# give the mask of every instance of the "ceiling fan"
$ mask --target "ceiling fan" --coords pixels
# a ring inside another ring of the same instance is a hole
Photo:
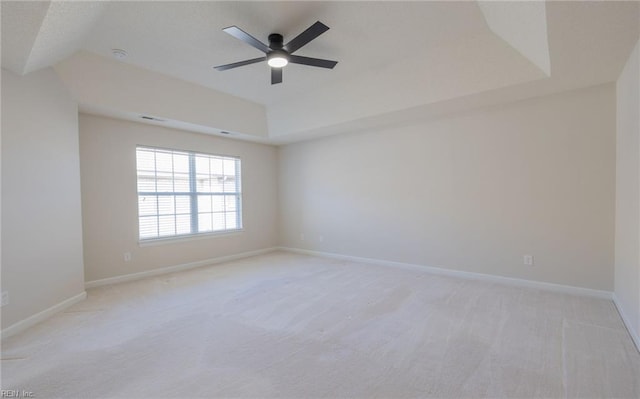
[[[271,84],[277,84],[282,82],[282,68],[289,63],[332,69],[338,62],[323,59],[311,58],[292,54],[330,28],[318,21],[286,44],[283,44],[283,35],[275,33],[268,35],[269,44],[268,46],[242,30],[236,26],[231,26],[223,29],[223,31],[240,40],[265,53],[266,56],[214,67],[217,71],[222,71],[259,62],[266,61],[271,68]]]

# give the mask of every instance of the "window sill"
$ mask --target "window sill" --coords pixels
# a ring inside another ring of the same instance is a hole
[[[139,247],[155,246],[160,245],[184,242],[200,240],[207,239],[224,236],[229,236],[238,235],[242,233],[245,229],[238,229],[234,230],[222,231],[196,234],[192,235],[178,236],[162,238],[158,238],[143,240],[138,240]]]

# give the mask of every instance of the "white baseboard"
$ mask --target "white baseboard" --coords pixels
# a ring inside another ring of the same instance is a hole
[[[16,323],[4,329],[0,333],[1,339],[4,339],[12,335],[14,335],[27,329],[41,322],[75,304],[85,299],[87,295],[85,291],[65,300],[53,306]]]
[[[210,265],[221,263],[264,254],[277,250],[278,248],[272,247],[269,248],[246,252],[225,256],[207,259],[199,261],[172,266],[155,269],[147,271],[123,275],[102,279],[85,282],[85,289],[107,285],[131,281],[153,276],[165,274]]]
[[[402,268],[427,272],[433,274],[498,283],[557,292],[600,298],[612,300],[612,292],[585,288],[544,282],[507,277],[463,271],[430,266],[358,257],[296,248],[280,247],[279,249],[285,251],[302,254],[349,261]]]
[[[640,352],[640,339],[639,332],[635,330],[626,314],[617,297],[613,292],[612,298],[616,308],[625,326],[635,345],[637,350]]]

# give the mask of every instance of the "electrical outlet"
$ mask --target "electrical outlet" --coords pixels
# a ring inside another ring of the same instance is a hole
[[[523,258],[524,265],[531,266],[535,265],[534,264],[534,259],[533,255],[524,255]]]
[[[124,255],[124,261],[126,262],[130,262],[132,258],[131,252],[125,252]]]
[[[9,304],[9,292],[7,291],[5,291],[1,293],[1,302],[0,306],[3,307]]]
[[[305,236],[304,233],[300,233],[300,240],[303,241],[305,240]]]
[[[319,237],[319,242],[323,242],[324,240],[324,238],[321,234]]]

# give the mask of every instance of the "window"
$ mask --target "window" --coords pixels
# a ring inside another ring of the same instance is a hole
[[[137,168],[139,239],[143,240],[191,235],[223,231],[238,230],[242,228],[240,162],[239,158],[183,151],[144,147],[136,147]]]

